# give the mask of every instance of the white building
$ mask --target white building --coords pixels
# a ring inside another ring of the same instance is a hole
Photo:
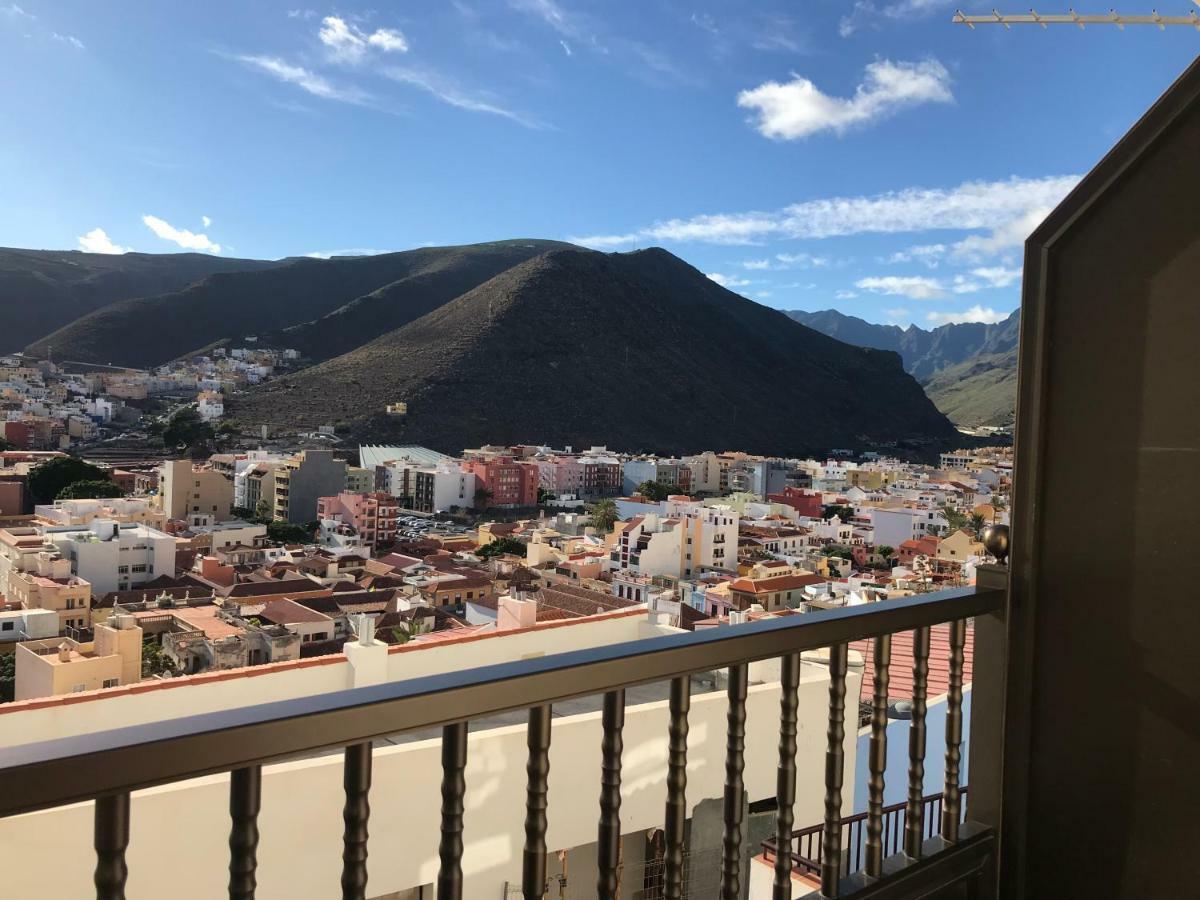
[[[121,523],[107,519],[95,519],[87,528],[69,527],[44,529],[44,539],[55,546],[63,557],[70,560],[72,573],[92,584],[93,595],[98,597],[113,591],[131,589],[160,576],[174,577],[176,538],[143,524]]]
[[[197,409],[202,419],[210,422],[221,418],[224,414],[223,398],[219,391],[213,390],[204,390],[199,393],[197,399]]]
[[[15,610],[0,611],[0,645],[12,644],[21,641],[51,638],[59,634],[59,614],[53,609],[32,608]]]
[[[929,533],[944,531],[949,525],[940,510],[918,506],[889,507],[876,507],[869,510],[874,532],[874,541],[876,545],[898,547],[907,540],[917,540]]]
[[[736,571],[739,515],[727,506],[707,507],[695,502],[666,501],[664,514],[650,513],[617,523],[615,542],[610,555],[610,570],[637,575],[689,578],[708,570]]]

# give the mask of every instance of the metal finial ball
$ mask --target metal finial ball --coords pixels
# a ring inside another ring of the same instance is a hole
[[[997,562],[1002,565],[1007,564],[1010,542],[1009,526],[1002,524],[993,524],[985,527],[981,533],[981,539],[987,551],[996,558]]]

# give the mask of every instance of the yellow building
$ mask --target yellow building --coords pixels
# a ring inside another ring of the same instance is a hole
[[[113,625],[96,625],[94,641],[85,642],[56,638],[22,643],[16,648],[15,671],[15,700],[20,700],[69,694],[135,683],[141,680],[142,629],[136,626],[133,616],[117,616]]]
[[[42,609],[58,612],[60,633],[69,628],[86,628],[91,625],[90,608],[92,594],[90,582],[71,574],[71,560],[50,551],[42,551],[37,555],[35,564],[27,571],[14,570],[8,574],[7,599],[29,609]]]
[[[189,460],[171,460],[163,463],[160,472],[159,494],[157,506],[171,519],[183,520],[192,525],[205,525],[233,519],[232,511],[234,488],[233,481],[217,470],[209,467],[197,467]]]
[[[965,530],[959,530],[939,543],[935,556],[940,560],[962,562],[972,556],[983,556],[986,552],[983,544],[971,533]]]

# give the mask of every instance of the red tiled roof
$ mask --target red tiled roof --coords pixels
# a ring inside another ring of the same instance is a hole
[[[888,694],[890,699],[910,699],[912,695],[913,631],[904,631],[893,634],[889,672],[889,687]],[[926,696],[931,699],[946,693],[949,686],[949,624],[942,624],[931,627],[928,686]],[[850,643],[850,648],[861,653],[865,661],[865,669],[860,696],[863,701],[870,701],[874,687],[873,638]],[[974,634],[973,625],[968,624],[964,652],[964,685],[972,682]]]
[[[822,576],[814,574],[796,574],[794,575],[782,575],[759,579],[751,579],[746,577],[738,578],[730,583],[731,590],[749,593],[759,594],[785,590],[793,590],[810,585],[822,583],[829,580]]]

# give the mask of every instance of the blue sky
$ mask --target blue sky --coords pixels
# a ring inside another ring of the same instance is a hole
[[[661,245],[745,295],[786,310],[834,308],[875,321],[920,324],[1000,318],[1019,303],[1020,243],[1028,231],[1200,52],[1200,32],[1190,28],[967,28],[949,23],[956,4],[971,12],[994,5],[936,0],[708,0],[405,0],[372,6],[213,2],[198,4],[88,0],[0,0],[0,246],[167,252],[189,249],[251,257],[384,251],[512,237],[568,238],[606,251]],[[1164,14],[1187,14],[1192,0],[1155,0]]]

